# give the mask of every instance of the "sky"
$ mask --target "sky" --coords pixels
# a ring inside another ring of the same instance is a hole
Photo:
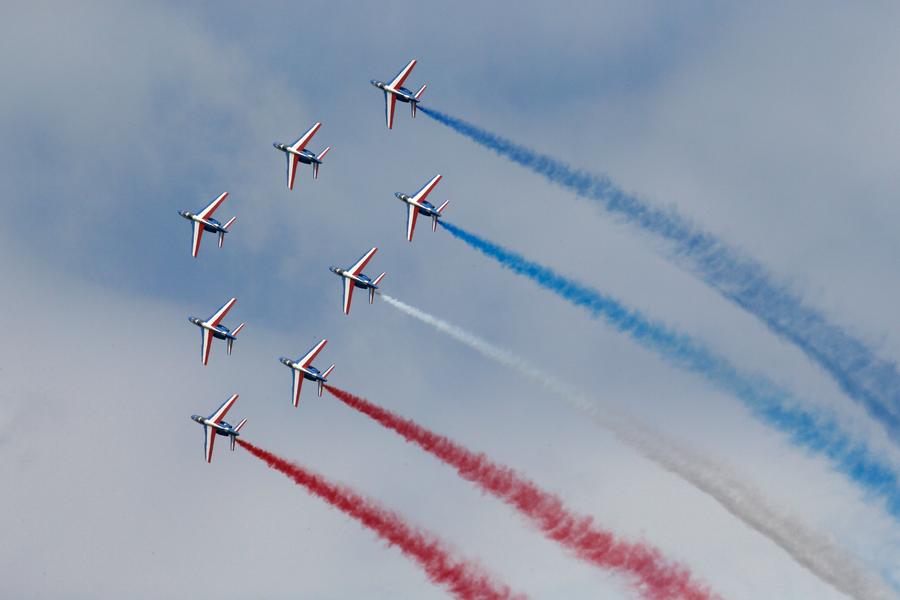
[[[316,364],[337,364],[331,381],[518,469],[624,539],[649,541],[727,598],[844,598],[707,496],[650,462],[541,388],[378,301],[370,307],[359,293],[349,317],[340,311],[340,284],[326,267],[348,264],[377,244],[370,275],[386,271],[385,292],[475,333],[732,468],[785,512],[801,517],[896,591],[900,589],[900,525],[824,461],[801,451],[749,415],[738,402],[454,240],[420,222],[413,244],[405,240],[405,208],[392,194],[415,191],[437,172],[444,176],[431,201],[451,200],[445,218],[611,295],[697,338],[749,371],[759,372],[838,415],[847,428],[890,456],[897,446],[804,354],[668,260],[659,243],[557,187],[398,104],[393,131],[385,129],[382,96],[367,82],[390,79],[411,57],[419,61],[407,87],[428,83],[424,103],[613,180],[657,205],[671,206],[763,263],[810,303],[894,362],[900,360],[898,237],[900,45],[894,30],[900,11],[895,4],[650,2],[518,3],[201,3],[11,2],[0,25],[0,273],[5,284],[0,323],[0,531],[0,596],[27,598],[199,597],[446,598],[402,553],[241,451],[219,444],[212,465],[203,461],[201,430],[188,416],[209,413],[232,392],[241,395],[228,417],[247,418],[245,438],[373,496],[532,598],[637,598],[624,579],[577,561],[447,467],[308,385],[297,410],[290,403],[290,375],[276,357],[300,355],[322,336],[330,340]],[[198,333],[186,317],[208,315],[233,295],[239,299],[225,324],[247,323],[229,357],[217,343],[207,367],[200,365]],[[285,188],[284,159],[270,144],[293,141],[316,120],[324,124],[309,148],[333,146],[316,180],[302,167],[293,192]],[[189,226],[176,211],[198,210],[224,190],[231,194],[216,216],[238,218],[222,250],[207,236],[197,259],[191,259]]]

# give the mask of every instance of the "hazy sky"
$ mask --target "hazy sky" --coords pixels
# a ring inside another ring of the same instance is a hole
[[[750,416],[738,402],[484,258],[423,220],[411,245],[405,241],[405,209],[392,193],[415,191],[438,171],[445,175],[431,200],[451,200],[446,218],[612,295],[701,339],[739,365],[763,374],[840,415],[849,429],[891,454],[878,427],[800,352],[667,260],[657,244],[579,199],[398,104],[393,131],[385,129],[382,96],[368,80],[391,78],[411,57],[420,60],[407,87],[428,83],[423,102],[615,181],[655,203],[670,205],[761,261],[818,308],[894,362],[899,359],[900,171],[900,48],[896,4],[634,2],[545,3],[227,3],[10,2],[0,23],[0,272],[4,285],[0,351],[0,596],[14,598],[443,598],[416,566],[364,529],[248,455],[220,443],[211,466],[203,461],[201,429],[187,417],[210,412],[232,392],[242,395],[229,417],[247,417],[246,438],[369,494],[440,536],[515,588],[535,598],[632,598],[624,580],[580,563],[442,464],[308,385],[297,410],[290,404],[290,375],[276,357],[301,355],[319,336],[330,339],[317,364],[338,363],[331,381],[510,464],[625,538],[653,542],[727,598],[843,598],[699,491],[642,458],[546,392],[379,302],[370,307],[358,293],[349,318],[340,313],[340,284],[326,267],[349,264],[374,244],[381,248],[367,271],[387,271],[386,292],[477,333],[734,468],[778,506],[830,537],[871,571],[900,587],[900,525],[821,460],[804,454]],[[315,121],[324,123],[310,149],[333,146],[317,181],[302,167],[293,193],[285,188],[284,159],[270,143],[293,141]],[[224,190],[231,194],[216,216],[239,216],[221,251],[207,235],[197,260],[190,258],[190,227],[175,211],[198,210]],[[202,368],[199,336],[187,316],[206,317],[232,295],[239,299],[225,323],[248,322],[229,358],[220,342]]]

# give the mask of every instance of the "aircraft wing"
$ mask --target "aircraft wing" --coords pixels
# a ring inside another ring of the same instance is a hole
[[[205,220],[212,216],[215,211],[222,203],[228,197],[229,193],[228,192],[224,192],[203,209],[197,216],[202,219]]]
[[[301,388],[304,378],[303,373],[295,369],[292,369],[293,380],[292,385],[292,392],[293,406],[298,408],[299,403]]]
[[[294,183],[299,157],[296,155],[289,152],[285,153],[287,162],[287,186],[289,190],[293,189]]]
[[[308,143],[317,132],[321,126],[321,122],[317,122],[304,134],[289,147],[295,151],[299,151],[305,148]]]
[[[360,258],[347,272],[352,275],[356,276],[359,275],[362,270],[372,257],[377,251],[377,247],[373,247],[373,248]]]
[[[202,339],[201,354],[202,364],[207,365],[211,347],[212,343],[212,332],[205,328],[201,328],[201,341]]]
[[[196,221],[192,221],[192,244],[191,249],[192,255],[195,259],[198,255],[199,249],[204,229],[203,224]]]
[[[205,446],[205,456],[207,463],[211,463],[213,452],[214,444],[216,436],[216,432],[215,428],[205,425],[204,424]]]
[[[392,125],[394,117],[396,98],[394,94],[384,91],[385,101],[385,107],[386,121],[388,129],[392,129]]]
[[[393,89],[397,89],[401,87],[417,63],[417,59],[412,59],[397,75],[394,79],[390,82],[389,87]]]
[[[297,365],[303,368],[307,368],[310,364],[321,351],[327,343],[327,339],[322,339],[302,357],[297,361]]]
[[[412,240],[417,218],[419,211],[417,204],[411,203],[407,203],[408,212],[407,219],[407,240],[411,242]]]
[[[354,282],[347,278],[343,278],[343,308],[344,314],[349,314],[352,298],[354,287]]]
[[[223,402],[220,406],[208,419],[218,424],[222,421],[229,410],[233,405],[240,395],[234,394]]]
[[[420,202],[424,200],[430,193],[441,179],[443,177],[439,174],[433,178],[418,191],[412,199],[412,200],[416,202]]]
[[[227,302],[217,311],[208,319],[207,324],[214,327],[218,326],[222,320],[228,312],[232,307],[236,301],[236,298],[232,298]]]

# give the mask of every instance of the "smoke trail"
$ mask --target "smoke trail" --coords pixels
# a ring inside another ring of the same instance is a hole
[[[496,599],[507,599],[513,597],[508,586],[499,584],[477,564],[453,557],[450,552],[439,539],[410,525],[398,514],[381,507],[374,501],[358,494],[351,489],[328,481],[322,476],[295,463],[290,462],[238,438],[237,443],[272,468],[286,475],[315,495],[372,530],[390,545],[398,547],[405,555],[418,563],[425,571],[429,580],[445,588],[458,598],[483,600]]]
[[[656,548],[644,544],[624,542],[594,524],[592,518],[575,514],[566,509],[560,498],[543,490],[511,468],[494,463],[481,453],[475,453],[445,437],[430,431],[409,420],[342,390],[326,385],[326,389],[342,402],[395,432],[452,467],[464,478],[518,510],[549,538],[570,550],[579,558],[602,568],[615,570],[628,575],[636,580],[638,590],[649,600],[663,600],[680,598],[692,600],[707,600],[714,597],[705,586],[695,582],[685,567],[667,561]]]
[[[455,236],[512,271],[524,276],[575,305],[585,308],[594,316],[602,318],[619,332],[627,334],[644,347],[655,352],[678,367],[697,373],[721,389],[738,398],[760,420],[786,433],[795,444],[815,453],[822,454],[830,459],[834,468],[843,473],[869,493],[883,498],[890,515],[900,520],[900,491],[897,474],[863,443],[852,441],[833,419],[820,415],[814,415],[794,405],[787,392],[761,377],[740,372],[726,359],[691,337],[674,332],[662,324],[649,319],[637,311],[630,310],[614,299],[460,228],[443,220],[439,224]]]
[[[739,253],[714,236],[697,228],[676,212],[653,207],[639,198],[620,189],[608,178],[576,170],[549,156],[539,154],[454,117],[420,105],[418,110],[485,147],[584,197],[598,202],[608,211],[622,220],[670,242],[676,262],[699,277],[725,297],[759,318],[770,330],[799,347],[807,356],[828,372],[844,391],[884,425],[896,442],[900,436],[900,372],[895,364],[880,358],[864,343],[828,320],[821,312],[807,305],[784,284],[777,283],[760,263]]]
[[[714,461],[671,439],[612,406],[604,405],[602,409],[589,397],[509,351],[498,347],[463,329],[382,293],[384,300],[404,313],[467,345],[487,358],[513,369],[519,374],[539,384],[572,407],[590,416],[596,424],[610,431],[624,444],[634,449],[647,459],[680,478],[712,498],[731,514],[773,542],[814,575],[854,598],[871,600],[893,598],[893,594],[879,580],[862,570],[855,559],[837,547],[826,537],[810,529],[800,520],[779,510],[758,490],[736,475],[738,469]]]

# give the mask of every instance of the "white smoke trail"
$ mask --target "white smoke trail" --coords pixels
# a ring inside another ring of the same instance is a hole
[[[621,441],[649,460],[686,481],[715,500],[725,509],[753,529],[768,538],[814,575],[845,594],[860,600],[881,600],[897,597],[880,579],[866,572],[855,558],[840,549],[826,536],[809,528],[798,518],[778,510],[756,489],[734,475],[735,469],[712,460],[665,436],[621,411],[605,406],[601,409],[587,396],[557,378],[543,372],[515,354],[494,345],[467,331],[381,292],[381,297],[390,305],[466,345],[488,358],[513,369],[536,382],[571,406],[589,415],[599,425],[610,431]]]

